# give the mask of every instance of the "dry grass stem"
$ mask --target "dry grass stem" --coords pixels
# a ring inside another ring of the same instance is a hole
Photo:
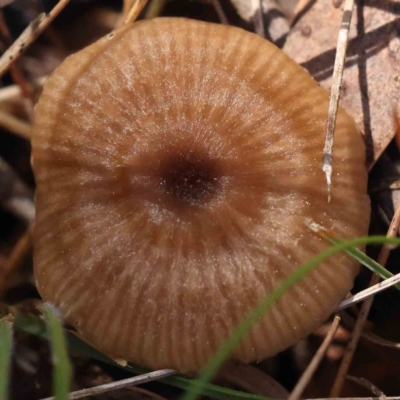
[[[80,390],[69,393],[69,398],[70,400],[83,398],[93,396],[125,388],[136,385],[142,384],[159,379],[165,378],[172,375],[176,373],[173,369],[164,369],[137,376],[122,380],[106,384],[91,388],[85,389]],[[55,400],[55,397],[50,397],[42,400]]]
[[[331,195],[331,184],[333,156],[332,154],[336,121],[340,94],[343,78],[344,65],[350,26],[354,5],[354,0],[346,0],[344,6],[342,22],[339,30],[333,76],[333,83],[331,88],[331,92],[326,129],[326,135],[325,144],[323,152],[323,162],[322,169],[326,175],[328,191],[328,202],[330,201]]]
[[[332,386],[330,397],[339,397],[356,349],[371,307],[374,297],[373,295],[365,300],[362,305],[353,331],[352,337],[347,347],[335,380],[333,387]],[[396,237],[398,234],[400,226],[400,206],[398,206],[394,215],[387,233],[387,237]],[[383,245],[377,260],[380,265],[385,266],[390,253],[391,246]],[[377,275],[373,274],[370,281],[369,287],[377,285],[380,279]]]
[[[322,343],[318,350],[297,383],[295,387],[287,400],[299,400],[303,392],[312,378],[333,339],[336,332],[339,326],[340,321],[340,317],[336,315],[332,323],[328,333]]]
[[[253,17],[254,28],[256,33],[260,36],[264,38],[266,37],[265,34],[265,29],[263,17],[263,0],[259,0],[259,8],[256,12]]]
[[[29,82],[25,79],[24,75],[16,63],[10,66],[10,73],[13,81],[20,87],[22,96],[30,101],[30,108],[31,109],[27,110],[30,116],[33,114],[34,98],[34,91],[32,87]],[[10,33],[7,25],[4,19],[2,11],[0,9],[0,31],[3,38],[8,47],[12,45],[13,39]]]
[[[369,330],[364,329],[362,333],[362,337],[366,340],[380,346],[387,347],[399,350],[400,348],[400,343],[384,339]],[[355,318],[354,318],[347,313],[345,312],[340,313],[343,323],[348,327],[353,328],[355,324]],[[357,308],[355,311],[358,312]]]
[[[363,337],[368,340],[378,345],[391,348],[400,349],[400,343],[393,342],[388,340],[386,340],[371,332],[363,332]]]
[[[0,185],[3,189],[0,193],[0,202],[3,207],[12,213],[29,223],[34,220],[35,208],[33,200],[33,195],[30,190],[21,180],[13,169],[0,157]]]
[[[146,19],[150,19],[155,18],[160,16],[165,6],[166,2],[166,0],[151,0],[145,14],[144,18]]]
[[[0,127],[1,127],[25,139],[30,140],[31,136],[31,125],[23,121],[4,111],[0,110]]]
[[[123,0],[123,7],[122,16],[124,20],[126,19],[136,0]]]
[[[220,20],[221,24],[228,25],[229,25],[229,22],[221,5],[219,0],[210,0],[210,2],[214,8]]]
[[[393,286],[400,282],[400,274],[396,274],[396,275],[381,282],[379,282],[372,286],[341,302],[337,310],[335,311],[340,311],[345,309],[368,298]]]
[[[11,197],[7,202],[3,204],[4,208],[5,208],[13,214],[22,219],[26,222],[29,223],[34,220],[35,212],[35,207],[34,203],[31,199],[22,197]]]
[[[349,397],[347,398],[323,398],[305,399],[306,400],[383,400],[383,398],[381,397]],[[384,400],[400,400],[400,396],[394,396],[392,397],[384,397]]]
[[[381,399],[385,399],[386,397],[384,393],[378,388],[376,386],[366,379],[362,377],[360,378],[352,376],[347,376],[346,380],[352,381],[356,383],[362,387],[368,390],[375,395],[380,397]]]
[[[134,22],[137,18],[147,3],[147,0],[135,0],[132,5],[131,9],[130,9],[126,18],[124,21],[124,24],[130,24]]]
[[[8,86],[0,89],[0,103],[5,102],[12,101],[20,99],[22,94],[22,90],[20,86],[18,85],[10,85]],[[33,86],[36,87],[41,87],[47,79],[47,77],[42,77],[33,81]]]
[[[60,0],[57,4],[48,14],[42,13],[33,21],[29,25],[2,56],[0,59],[0,78],[10,67],[10,65],[14,63],[26,50],[47,27],[62,10],[69,2],[69,0]]]

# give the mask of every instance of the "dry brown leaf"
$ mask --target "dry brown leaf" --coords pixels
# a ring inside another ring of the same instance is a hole
[[[283,399],[288,398],[289,394],[285,388],[275,380],[267,374],[251,365],[236,361],[227,361],[224,367],[219,373],[218,377],[223,379],[237,387],[250,393],[274,398]]]
[[[367,0],[362,7],[356,6],[352,20],[342,90],[341,104],[353,117],[366,137],[368,156],[368,167],[371,168],[393,138],[396,131],[396,116],[400,115],[400,0],[391,1],[381,0]],[[342,12],[337,0],[319,0],[311,3],[300,11],[296,23],[288,36],[284,48],[285,52],[303,66],[328,90],[331,86],[337,36],[342,16]]]

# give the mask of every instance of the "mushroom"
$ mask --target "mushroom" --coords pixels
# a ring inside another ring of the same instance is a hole
[[[305,226],[308,217],[345,239],[367,234],[370,207],[366,191],[365,147],[361,136],[352,119],[341,108],[338,112],[334,152],[333,198],[330,204],[321,163],[329,95],[303,69],[267,40],[237,28],[178,18],[162,18],[126,26],[66,59],[48,80],[35,112],[33,144],[33,166],[37,184],[37,215],[34,233],[34,266],[38,289],[44,300],[52,302],[80,335],[105,353],[151,368],[173,368],[182,372],[194,372],[203,367],[238,323],[273,289],[305,261],[329,245]],[[327,260],[283,296],[252,329],[231,356],[246,363],[272,356],[309,334],[325,320],[351,288],[359,267],[356,261],[343,254]]]

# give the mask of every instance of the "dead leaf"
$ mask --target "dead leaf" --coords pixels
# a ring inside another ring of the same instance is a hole
[[[396,130],[396,121],[400,111],[400,1],[372,0],[363,1],[363,5],[356,6],[352,20],[342,89],[341,104],[353,117],[365,136],[367,147],[367,164],[370,169],[394,137]],[[284,50],[290,56],[310,72],[323,87],[329,90],[332,83],[332,76],[337,38],[342,16],[342,11],[337,0],[319,0],[310,2],[297,16],[295,25],[288,35]]]
[[[231,361],[233,360],[227,362],[217,376],[225,380],[239,388],[247,391],[250,393],[275,398],[284,399],[288,398],[289,394],[285,388],[270,376],[258,369],[248,364],[237,361]]]

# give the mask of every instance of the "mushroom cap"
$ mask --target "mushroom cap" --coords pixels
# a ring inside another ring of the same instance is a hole
[[[34,233],[34,266],[38,289],[44,300],[54,303],[69,324],[97,348],[110,355],[152,368],[170,367],[188,373],[202,368],[237,324],[284,279],[315,254],[330,246],[304,224],[308,217],[345,239],[367,234],[370,207],[366,191],[365,147],[353,120],[340,108],[338,113],[334,149],[333,199],[328,203],[325,177],[321,167],[329,95],[305,71],[270,42],[238,28],[176,18],[163,18],[133,24],[116,31],[65,60],[47,81],[36,109],[33,142],[33,166],[37,184],[37,215]],[[342,254],[327,260],[285,294],[251,330],[231,356],[249,363],[276,354],[309,334],[325,320],[351,288],[358,269],[357,262]]]

